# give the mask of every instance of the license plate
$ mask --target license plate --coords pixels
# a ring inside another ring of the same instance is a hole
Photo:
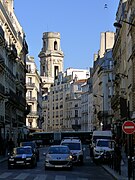
[[[24,163],[24,161],[18,161],[15,163],[20,164]]]
[[[59,168],[63,168],[62,167],[61,165],[55,165],[55,167]]]

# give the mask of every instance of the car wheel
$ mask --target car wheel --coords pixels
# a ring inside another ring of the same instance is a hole
[[[48,170],[50,168],[46,166],[45,165],[45,170]]]

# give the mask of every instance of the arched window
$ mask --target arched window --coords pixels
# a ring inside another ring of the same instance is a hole
[[[57,50],[58,48],[57,41],[55,41],[54,44],[54,50]]]
[[[43,41],[43,47],[45,51],[46,49],[46,43],[47,42]]]

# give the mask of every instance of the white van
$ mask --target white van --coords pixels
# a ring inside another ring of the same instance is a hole
[[[94,132],[93,130],[92,141],[92,146],[94,147],[97,139],[112,139],[112,132],[110,130],[102,131],[95,130]]]
[[[104,154],[105,152],[104,156],[107,152],[113,152],[114,150],[115,145],[115,141],[114,140],[106,139],[97,139],[95,147],[93,149],[93,159],[95,160],[99,160],[101,157],[103,152]],[[105,155],[104,158],[106,158]]]
[[[104,131],[100,130],[97,130],[93,131],[90,147],[90,156],[93,157],[93,151],[96,144],[97,139],[112,139],[112,132],[109,130]]]

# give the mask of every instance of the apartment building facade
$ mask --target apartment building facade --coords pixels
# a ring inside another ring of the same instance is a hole
[[[43,129],[46,131],[64,131],[68,130],[69,131],[73,131],[79,129],[80,129],[81,109],[81,85],[86,81],[86,77],[88,77],[89,72],[86,70],[69,68],[63,73],[58,73],[58,78],[51,87],[49,92],[47,96],[44,97],[43,104],[43,112],[44,118]],[[85,77],[85,80],[81,80],[82,77]]]
[[[113,117],[113,112],[111,106],[111,98],[113,94],[113,66],[112,49],[114,42],[114,33],[112,32],[103,32],[105,33],[101,33],[101,36],[100,49],[97,55],[95,55],[95,59],[94,60],[92,77],[93,85],[93,103],[94,111],[93,118],[94,116],[93,125],[94,129],[98,129],[103,130],[111,129],[111,125]],[[104,48],[104,54],[103,51],[103,46]],[[108,47],[107,45],[108,43]]]
[[[36,130],[41,129],[42,119],[42,95],[41,88],[42,82],[39,73],[37,69],[37,67],[35,63],[34,57],[30,56],[27,56],[26,63],[27,70],[26,77],[26,90],[27,88],[26,96],[26,100],[29,107],[30,112],[29,113],[26,118],[26,125],[29,129],[34,130],[34,129]]]
[[[125,137],[125,135],[122,131],[122,124],[127,120],[133,120],[134,122],[135,116],[134,117],[135,111],[135,87],[134,89],[135,81],[135,75],[134,77],[135,71],[135,30],[134,26],[124,22],[122,21],[125,21],[135,25],[135,2],[132,0],[121,0],[119,3],[118,9],[116,15],[116,21],[120,23],[121,24],[120,28],[116,28],[115,42],[114,45],[113,49],[114,69],[114,96],[112,99],[112,106],[115,115],[113,124],[114,128],[114,132],[116,133],[117,137]]]
[[[5,1],[1,0],[0,3],[0,135],[3,139],[7,140],[12,137],[16,143],[17,137],[24,136],[24,132],[23,132],[25,124],[26,118],[26,97],[25,99],[26,93],[25,81],[26,69],[26,55],[28,52],[28,46],[26,42],[24,32],[15,15],[13,6],[14,0],[9,0]]]

